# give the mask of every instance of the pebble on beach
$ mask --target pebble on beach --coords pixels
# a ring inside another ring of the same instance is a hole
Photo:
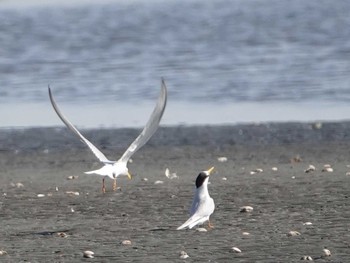
[[[253,211],[253,207],[249,206],[244,206],[240,207],[240,212],[243,213],[248,213]]]
[[[330,257],[331,255],[331,254],[330,250],[325,248],[324,250],[323,248],[323,253],[322,257]]]
[[[311,225],[312,225],[312,222],[307,222],[303,223],[303,225],[308,225],[306,226]]]
[[[94,258],[94,252],[92,251],[86,250],[88,251],[84,251],[83,253],[83,257],[86,258]]]
[[[255,169],[251,171],[250,172],[251,175],[258,173],[262,173],[263,171],[264,170],[260,168],[256,168],[258,169]]]
[[[316,170],[315,166],[310,164],[308,168],[303,172],[308,173],[315,171]]]
[[[323,168],[322,167],[322,172],[333,172],[333,169],[330,164],[325,164]]]
[[[129,240],[124,240],[120,243],[123,245],[127,246],[132,244],[133,243]]]
[[[300,259],[302,260],[313,261],[312,257],[310,256],[304,256]]]
[[[180,254],[180,258],[183,259],[187,259],[189,256],[185,251],[181,251]]]
[[[81,194],[79,192],[73,191],[66,191],[66,195],[67,194],[71,196],[78,196]]]
[[[289,231],[287,235],[288,236],[299,236],[302,234],[300,232],[296,231]]]
[[[227,162],[228,158],[223,156],[222,157],[218,157],[217,160],[220,162]]]
[[[242,253],[242,251],[237,247],[232,247],[233,252],[238,253]]]
[[[11,183],[12,188],[13,187],[22,188],[25,186],[21,183],[19,182],[17,183]]]
[[[79,176],[78,176],[70,175],[72,176],[68,176],[67,179],[67,180],[71,180],[78,179]]]
[[[57,235],[60,237],[65,238],[69,237],[67,236],[69,235],[64,232],[58,232]]]
[[[165,176],[169,179],[173,179],[178,178],[177,174],[175,173],[170,173],[170,172],[169,168],[166,168],[165,172]]]
[[[37,197],[41,198],[46,196],[44,195],[46,194],[37,194]]]
[[[8,253],[6,251],[2,250],[0,250],[0,256],[6,255]]]
[[[278,168],[276,167],[272,167],[271,170],[274,171],[278,171]]]
[[[165,181],[158,180],[157,181],[156,180],[154,184],[157,184],[155,185],[159,184],[163,184],[164,182]]]
[[[205,228],[197,228],[196,231],[201,232],[207,232],[207,229]]]

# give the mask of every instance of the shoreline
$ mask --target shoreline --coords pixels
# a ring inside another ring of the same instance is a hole
[[[346,143],[350,143],[350,121],[344,121],[342,122],[277,122],[255,123],[228,125],[194,125],[160,126],[155,134],[146,145],[146,147],[167,146],[217,146],[219,147],[227,145],[268,145],[272,144],[277,145],[307,143],[311,144]],[[10,128],[0,129],[0,150],[4,151],[9,150],[38,150],[41,148],[44,150],[63,150],[67,147],[80,149],[87,148],[84,144],[64,126],[59,126],[55,127],[38,127]],[[96,128],[92,129],[81,129],[81,132],[92,142],[102,149],[111,149],[116,148],[125,149],[139,134],[142,128]]]
[[[309,123],[269,123],[257,125],[169,127],[161,127],[149,143],[134,155],[129,167],[134,179],[118,178],[119,191],[112,192],[112,180],[106,180],[107,194],[101,194],[101,177],[83,173],[101,166],[92,153],[73,135],[65,128],[35,128],[20,130],[0,130],[0,216],[2,224],[0,246],[7,254],[0,257],[4,262],[17,262],[25,260],[33,262],[51,261],[60,262],[86,262],[82,251],[89,250],[95,252],[95,260],[105,262],[142,262],[146,261],[173,262],[185,262],[179,258],[180,251],[186,251],[189,256],[188,261],[217,262],[299,262],[301,257],[310,256],[323,262],[347,262],[350,236],[347,226],[350,213],[348,208],[350,183],[349,136],[350,122],[317,124]],[[215,228],[206,232],[199,232],[195,230],[175,231],[187,218],[192,199],[194,181],[199,171],[215,166],[214,174],[210,178],[209,191],[215,202],[216,208],[211,220]],[[118,158],[129,144],[139,134],[139,129],[82,130],[85,135],[109,157]],[[325,246],[332,252],[330,259],[320,259]],[[250,205],[255,209],[250,213],[240,213],[240,206]],[[178,175],[176,179],[170,179],[165,176],[165,168]],[[330,164],[334,172],[322,172],[324,164]],[[311,163],[317,168],[314,172],[304,173]],[[299,231],[299,236],[288,236],[289,231]],[[238,247],[243,253],[234,253],[231,247]],[[122,245],[123,240],[130,240],[132,245]],[[227,161],[219,161],[218,157],[226,157]]]

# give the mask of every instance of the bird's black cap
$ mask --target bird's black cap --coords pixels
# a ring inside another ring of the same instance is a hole
[[[202,186],[206,178],[210,176],[204,172],[202,172],[197,176],[196,183],[196,188],[198,188]]]

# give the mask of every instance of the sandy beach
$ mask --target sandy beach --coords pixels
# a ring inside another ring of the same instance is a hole
[[[0,129],[0,250],[8,252],[0,257],[0,262],[217,262],[299,262],[302,257],[309,256],[318,262],[350,262],[349,200],[350,178],[349,172],[350,122],[330,123],[278,123],[246,124],[227,126],[181,126],[160,128],[148,144],[133,156],[129,169],[134,179],[118,178],[118,191],[112,192],[112,180],[107,179],[107,194],[101,192],[101,177],[83,173],[100,167],[94,156],[79,140],[62,127],[54,128]],[[215,202],[216,209],[211,218],[214,228],[203,233],[195,230],[176,231],[177,227],[187,220],[194,188],[194,181],[199,172],[215,165],[215,172],[210,178],[209,191]],[[138,134],[139,129],[95,129],[82,132],[111,159],[118,158]],[[84,258],[83,253],[86,249],[95,252],[93,259]],[[242,206],[252,206],[254,211],[247,213],[239,212]],[[170,179],[165,176],[166,167],[172,173],[176,173],[177,178]],[[322,257],[324,247],[332,252],[331,257]],[[184,251],[190,256],[186,259],[180,259],[180,251]],[[322,171],[325,164],[329,164],[334,171]],[[312,164],[317,170],[304,173]],[[235,253],[231,247],[237,247],[243,252]],[[289,236],[289,231],[298,231],[296,236]],[[131,245],[121,244],[125,240],[131,240]]]

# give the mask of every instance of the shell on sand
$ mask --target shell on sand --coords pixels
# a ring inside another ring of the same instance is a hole
[[[232,247],[233,252],[238,253],[242,253],[242,251],[237,247]]]
[[[83,253],[83,257],[86,258],[94,258],[94,252],[92,251],[86,250],[88,251],[84,251]]]
[[[332,256],[331,255],[331,254],[330,250],[325,248],[324,250],[323,248],[323,255],[321,256],[326,257]]]
[[[120,243],[123,245],[130,245],[133,243],[129,240],[124,240]]]
[[[301,235],[301,233],[297,231],[289,231],[287,235],[288,236],[297,236]]]
[[[304,256],[299,260],[302,260],[313,261],[312,257],[310,256]]]
[[[185,259],[189,257],[189,256],[185,251],[181,251],[180,253],[180,257],[181,259]]]
[[[315,166],[310,164],[308,168],[303,172],[308,173],[315,171],[316,170]]]
[[[240,208],[240,212],[242,213],[246,213],[244,212],[248,213],[253,211],[253,207],[249,206],[243,206],[241,207]]]

